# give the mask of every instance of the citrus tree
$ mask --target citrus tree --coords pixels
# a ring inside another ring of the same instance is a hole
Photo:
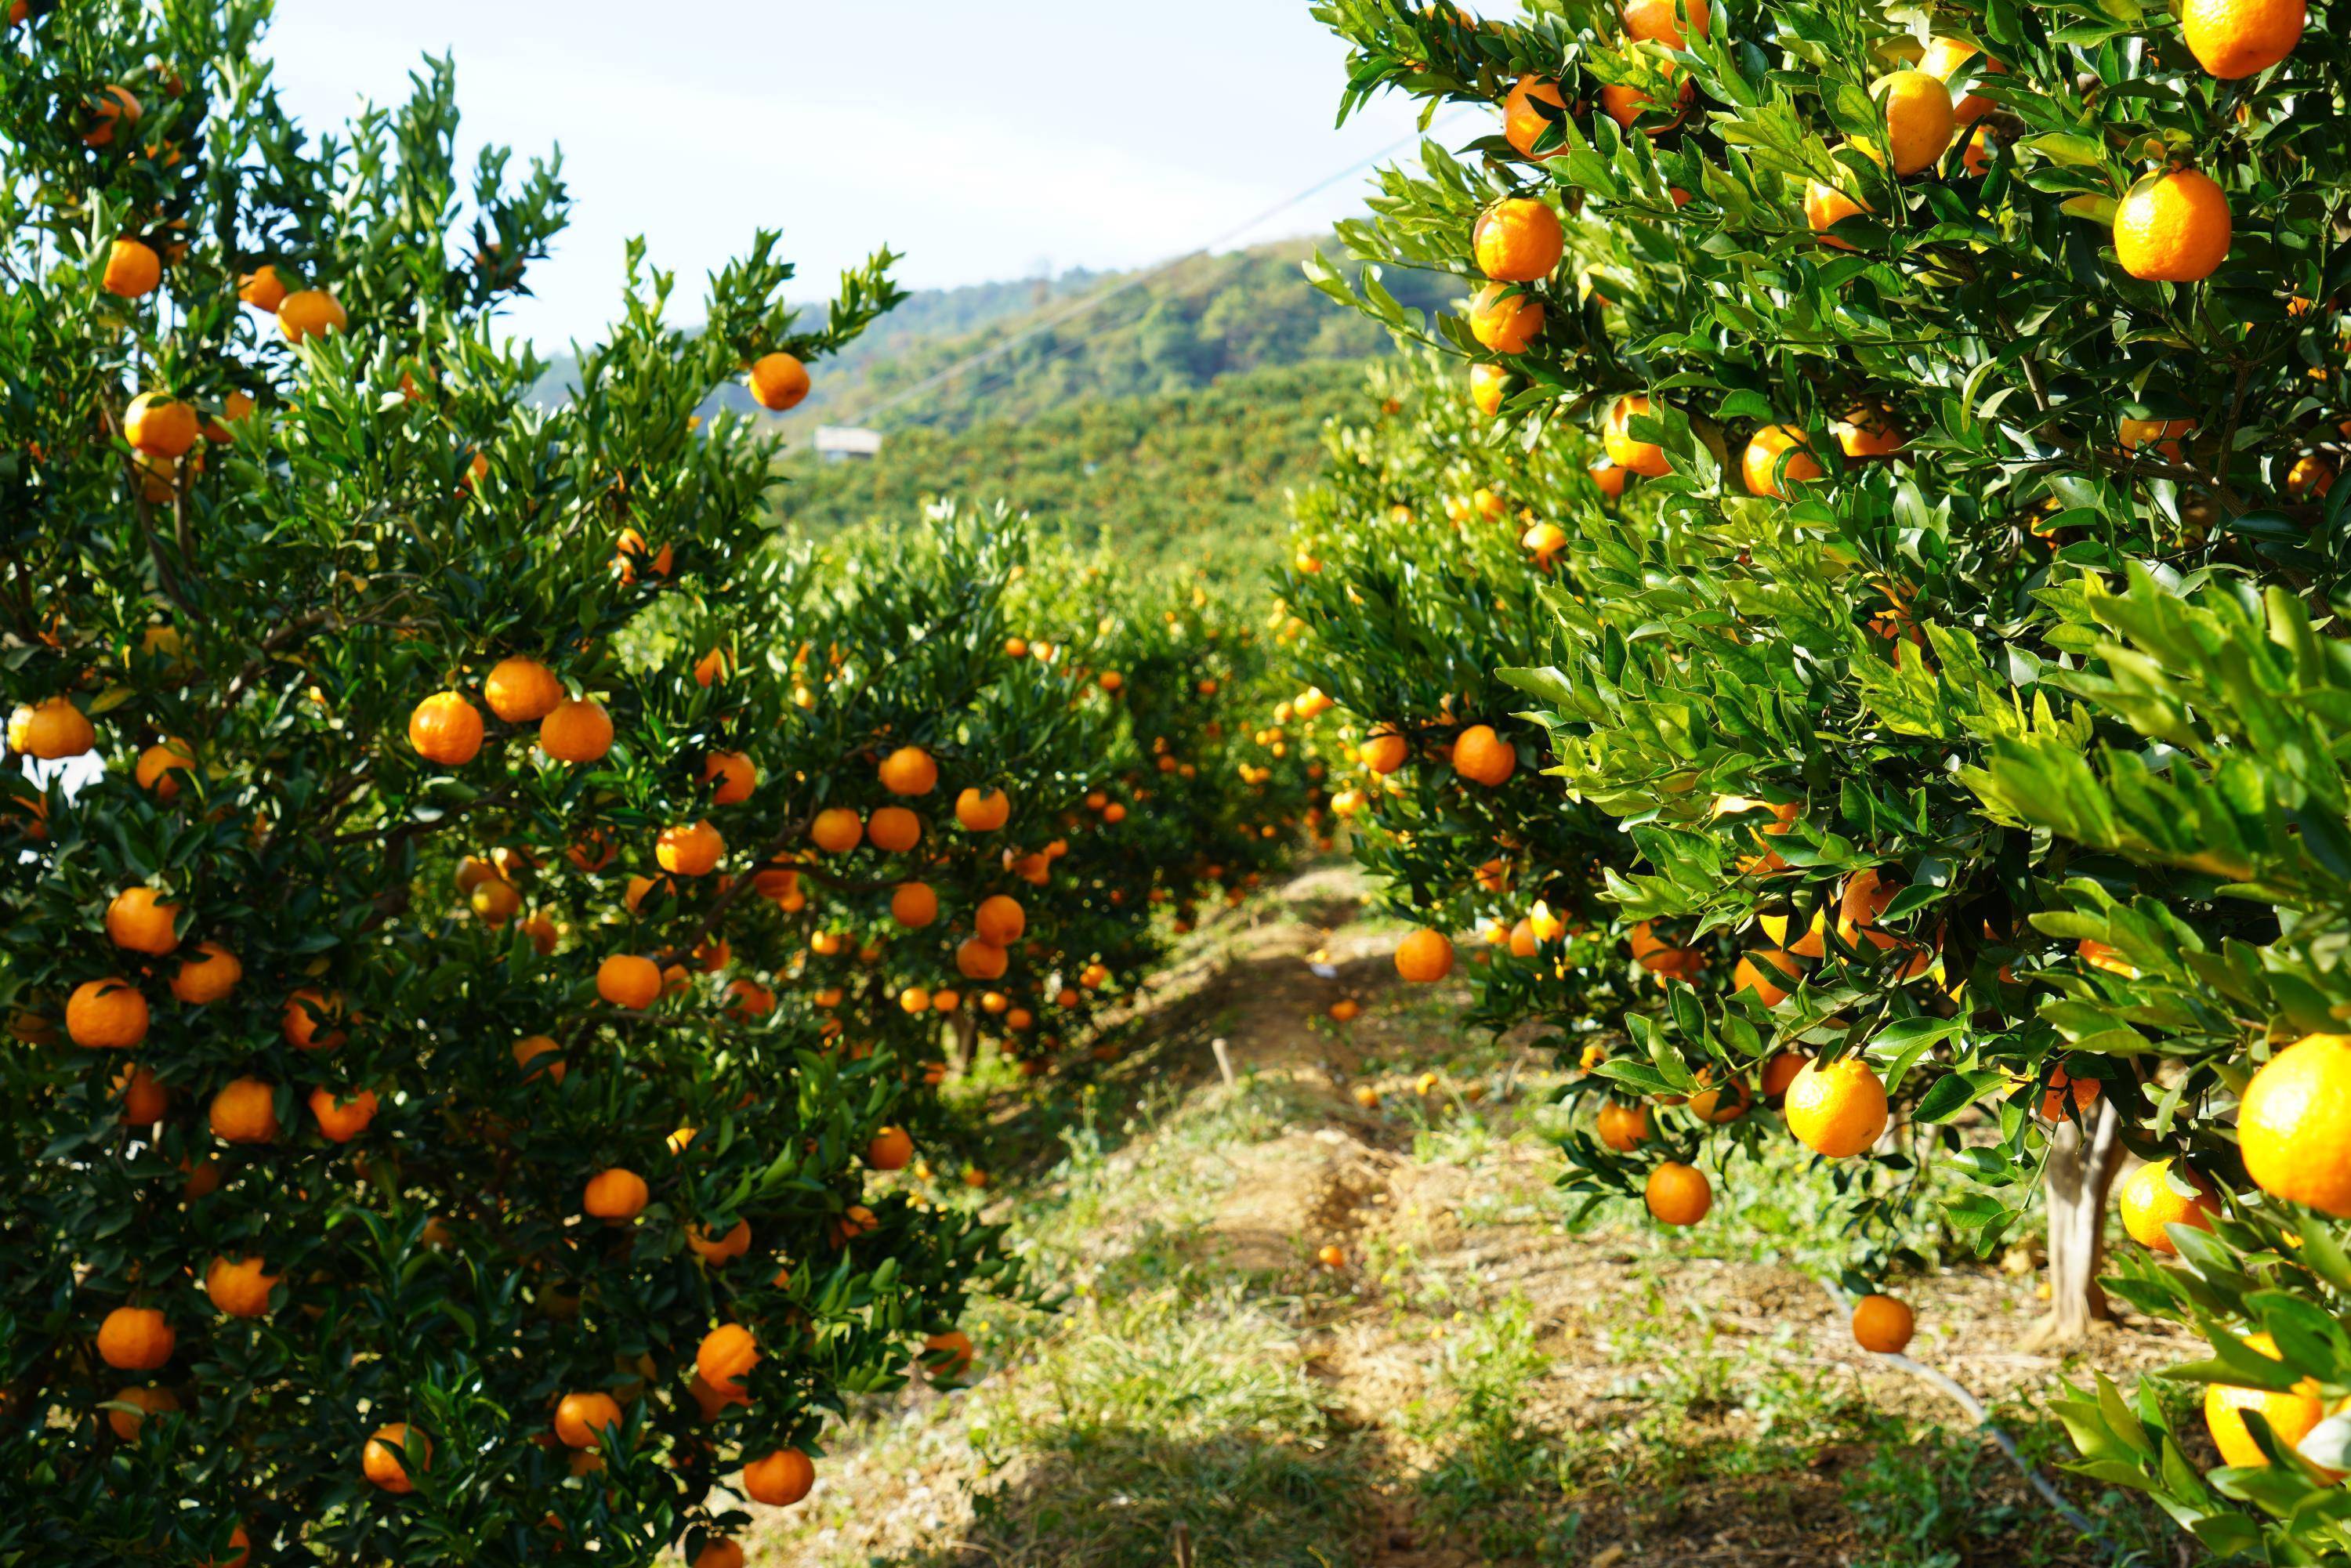
[[[9,707],[0,893],[9,1204],[0,1232],[0,1469],[23,1481],[0,1551],[30,1561],[646,1561],[674,1545],[705,1568],[738,1561],[736,1497],[789,1504],[812,1485],[822,1418],[849,1396],[968,1364],[955,1322],[973,1289],[1022,1290],[985,1224],[937,1211],[885,1176],[908,1162],[904,988],[825,984],[817,916],[892,912],[872,973],[926,982],[1015,958],[987,904],[1086,796],[1111,686],[1012,661],[1000,606],[1019,571],[1018,530],[963,526],[857,562],[769,548],[769,446],[738,421],[697,424],[713,386],[739,374],[770,409],[805,395],[809,369],[896,300],[885,254],[850,274],[820,326],[798,322],[771,235],[711,280],[699,327],[669,322],[672,280],[631,259],[624,313],[558,407],[533,402],[540,367],[493,329],[564,219],[558,172],[491,154],[461,181],[450,68],[429,66],[409,102],[313,144],[279,110],[258,57],[266,5],[19,6],[5,38],[6,292],[0,333],[11,412],[0,570]],[[920,917],[928,859],[835,863],[901,802],[942,855],[936,915]],[[1124,925],[1021,951],[1020,973],[1085,961],[1148,919],[1141,888]],[[985,715],[950,706],[989,661],[1012,671]]]
[[[1711,1201],[1701,1162],[1773,1136],[1749,1106],[1784,1098],[1787,1127],[1853,1191],[1856,1285],[1885,1266],[1869,1215],[1902,1199],[1904,1162],[1931,1152],[1973,1186],[1947,1218],[1988,1246],[2047,1187],[2054,1333],[2075,1333],[2105,1305],[2095,1279],[2107,1186],[2135,1155],[2123,1219],[2145,1251],[2126,1286],[2137,1304],[2198,1321],[2216,1344],[2210,1422],[2228,1464],[2206,1481],[2178,1464],[2154,1401],[2081,1425],[2105,1472],[2158,1490],[2211,1541],[2268,1541],[2279,1562],[2339,1550],[2319,1494],[2328,1437],[2285,1454],[2350,1387],[2331,1324],[2328,1173],[2343,1156],[2331,1115],[2335,1007],[2303,899],[2218,833],[2220,805],[2320,855],[2344,831],[2331,758],[2271,754],[2307,730],[2339,580],[2341,408],[2335,57],[2299,5],[1938,7],[1932,16],[1848,6],[1534,4],[1517,24],[1365,0],[1316,5],[1351,46],[1348,110],[1382,89],[1495,106],[1501,133],[1385,176],[1374,217],[1346,231],[1359,256],[1464,275],[1480,288],[1459,317],[1425,322],[1369,282],[1355,302],[1469,370],[1461,394],[1494,420],[1493,448],[1553,449],[1567,481],[1524,498],[1552,527],[1545,644],[1504,678],[1547,735],[1562,812],[1596,806],[1629,829],[1606,883],[1628,959],[1729,940],[1747,951],[1623,1019],[1638,1049],[1596,1066],[1615,1113],[1569,1151],[1578,1186],[1646,1194],[1661,1220],[1694,1221]],[[1872,1349],[1907,1340],[1907,1310],[1876,1297],[1855,1320]],[[1601,486],[1573,476],[1596,451]]]

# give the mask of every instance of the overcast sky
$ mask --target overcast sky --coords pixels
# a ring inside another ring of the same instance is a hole
[[[340,0],[279,0],[273,47],[288,107],[315,130],[338,124],[362,96],[396,99],[421,53],[455,51],[468,141],[511,144],[519,157],[561,146],[576,220],[511,319],[546,348],[594,332],[614,314],[623,240],[643,232],[655,264],[679,271],[682,296],[764,225],[781,228],[805,297],[825,291],[840,269],[885,241],[906,255],[900,277],[912,287],[943,287],[1081,267],[1130,267],[1190,251],[1412,131],[1412,105],[1391,99],[1334,130],[1343,47],[1307,16],[1306,0],[703,0],[685,5],[632,0],[411,0],[386,6]],[[1246,235],[1259,240],[1316,231],[1361,203],[1361,175]]]

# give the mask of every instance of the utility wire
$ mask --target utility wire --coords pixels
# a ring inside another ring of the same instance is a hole
[[[1044,319],[860,411],[854,418],[842,416],[843,424],[864,424],[978,365],[1003,356],[1018,346],[1095,310],[1116,297],[1155,282],[1197,254],[1215,251],[1347,179],[1436,133],[1441,121],[1424,131],[1417,131],[1332,174],[1186,253],[1143,272],[1129,276],[1084,298],[1068,308]],[[1048,356],[1047,363],[1091,342],[1110,329],[1101,329]]]

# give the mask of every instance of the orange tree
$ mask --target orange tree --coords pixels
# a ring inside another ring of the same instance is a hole
[[[1425,324],[1370,285],[1356,300],[1404,334],[1471,362],[1468,390],[1505,443],[1604,455],[1623,506],[1604,509],[1581,481],[1527,498],[1558,529],[1549,641],[1506,678],[1548,733],[1562,808],[1597,806],[1632,830],[1608,887],[1633,957],[1729,938],[1750,951],[1625,1021],[1640,1048],[1593,1074],[1617,1096],[1614,1122],[1570,1147],[1579,1186],[1646,1193],[1660,1218],[1690,1221],[1709,1197],[1695,1151],[1750,1149],[1769,1134],[1747,1107],[1784,1094],[1790,1128],[1853,1189],[1857,1273],[1886,1261],[1870,1219],[1909,1189],[1879,1175],[1932,1149],[1972,1186],[1948,1217],[1987,1245],[2022,1213],[2046,1175],[2056,1332],[2102,1310],[2095,1277],[2106,1193],[2125,1150],[2146,1158],[2123,1202],[2134,1239],[2183,1265],[2134,1268],[2133,1300],[2199,1321],[2220,1354],[2184,1375],[2226,1387],[2299,1387],[2299,1416],[2351,1391],[2334,1336],[2314,1335],[2336,1291],[2301,1203],[2338,1214],[2318,1171],[2341,1158],[2322,1096],[2286,1088],[2334,1071],[2327,1041],[2290,1046],[2339,1017],[2295,889],[2245,874],[2258,862],[2210,841],[2211,811],[2149,836],[2147,776],[2188,792],[2249,787],[2229,802],[2321,853],[2343,833],[2328,767],[2260,753],[2290,727],[2181,705],[2250,700],[2211,628],[2187,610],[2268,592],[2269,677],[2286,693],[2334,657],[2322,637],[2340,576],[2341,302],[2331,235],[2341,187],[2333,47],[2302,37],[2303,6],[2187,5],[2179,23],[2137,10],[1952,5],[1897,21],[1858,7],[1535,5],[1519,25],[1363,0],[1316,5],[1352,45],[1348,107],[1382,89],[1498,107],[1502,133],[1389,175],[1374,217],[1346,231],[1364,257],[1463,274],[1484,287],[1460,318]],[[2211,1421],[2231,1467],[2198,1482],[2117,1414],[2096,1463],[2162,1492],[2211,1540],[2271,1539],[2281,1562],[2335,1547],[2306,1469],[2218,1395]],[[2033,771],[2104,754],[2100,785],[2061,800]],[[2137,688],[2176,662],[2199,698],[2149,700]],[[1865,1342],[1898,1345],[1892,1311],[1873,1303]],[[2298,1266],[2268,1244],[2296,1224]],[[2281,1166],[2256,1158],[2255,1115]]]
[[[491,155],[461,184],[450,68],[430,66],[411,101],[312,145],[282,115],[256,61],[267,6],[20,5],[5,36],[6,268],[0,344],[12,423],[0,460],[0,622],[10,716],[0,791],[0,1008],[10,1019],[0,1254],[0,1552],[38,1562],[646,1561],[674,1545],[705,1567],[737,1561],[735,1495],[788,1504],[811,1485],[821,1417],[851,1394],[964,1368],[955,1322],[972,1289],[1024,1290],[985,1225],[935,1212],[876,1172],[907,1164],[908,989],[960,980],[985,908],[1058,833],[1115,840],[1113,812],[1081,815],[1134,748],[1096,641],[1119,612],[1110,592],[1057,600],[1095,674],[1010,653],[1004,595],[1022,578],[1018,530],[960,524],[851,559],[769,548],[769,447],[737,421],[697,428],[711,387],[739,373],[769,408],[804,395],[808,368],[897,300],[883,256],[850,274],[822,326],[797,324],[771,237],[713,278],[698,329],[665,324],[672,282],[632,259],[625,311],[559,408],[531,402],[540,367],[492,329],[564,219],[557,171]],[[990,941],[1009,978],[1144,963],[1158,868],[1107,855],[1116,918]],[[906,801],[920,831],[904,849],[865,851],[875,818]],[[866,972],[833,985],[819,936],[854,930]],[[1259,825],[1238,808],[1198,819],[1202,834]]]

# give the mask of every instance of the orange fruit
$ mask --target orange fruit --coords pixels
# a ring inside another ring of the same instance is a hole
[[[975,926],[980,938],[1000,947],[1008,947],[1024,935],[1026,928],[1026,912],[1019,903],[1008,895],[997,894],[983,901],[975,911]]]
[[[1627,1153],[1647,1138],[1650,1131],[1647,1111],[1644,1107],[1610,1102],[1601,1107],[1596,1119],[1596,1133],[1603,1144],[1616,1153]]]
[[[152,888],[141,886],[125,889],[110,902],[105,917],[106,932],[114,945],[126,950],[158,956],[173,952],[180,943],[175,926],[181,910]]]
[[[175,1347],[175,1334],[162,1311],[152,1308],[121,1307],[112,1310],[102,1322],[95,1342],[101,1360],[117,1370],[149,1371],[161,1367],[170,1360]]]
[[[1637,417],[1654,417],[1650,399],[1641,394],[1618,398],[1610,407],[1604,428],[1604,444],[1609,461],[1625,471],[1649,477],[1661,477],[1669,471],[1670,462],[1661,444],[1635,436],[1630,430],[1631,421]]]
[[[1652,1170],[1646,1184],[1645,1199],[1650,1213],[1662,1223],[1676,1227],[1692,1225],[1702,1219],[1712,1207],[1711,1186],[1703,1172],[1685,1164],[1667,1160]]]
[[[893,893],[891,903],[891,914],[895,923],[911,929],[925,928],[936,920],[938,914],[937,896],[927,884],[916,881],[899,884]]]
[[[1795,1051],[1782,1051],[1775,1054],[1766,1062],[1761,1074],[1761,1086],[1765,1099],[1775,1102],[1782,1098],[1808,1059]]]
[[[1541,301],[1522,293],[1511,293],[1504,284],[1490,283],[1469,302],[1468,327],[1475,340],[1493,353],[1523,354],[1544,329],[1545,310]]]
[[[5,731],[8,749],[45,760],[69,758],[89,753],[95,746],[95,730],[88,718],[69,699],[60,696],[18,706],[12,713]]]
[[[108,292],[124,298],[140,298],[153,291],[160,284],[162,263],[155,250],[137,239],[119,238],[111,243],[100,286]]]
[[[1792,499],[1784,485],[1817,480],[1824,476],[1824,470],[1811,454],[1804,434],[1792,427],[1774,424],[1761,428],[1750,439],[1741,455],[1741,474],[1748,490],[1753,496],[1783,500]]]
[[[744,1392],[741,1379],[760,1358],[756,1340],[749,1330],[731,1322],[713,1329],[700,1343],[695,1354],[696,1375],[720,1395],[739,1396]]]
[[[621,1222],[634,1218],[649,1202],[649,1189],[643,1178],[627,1168],[612,1167],[601,1171],[588,1182],[583,1197],[583,1209],[590,1217],[611,1222]]]
[[[119,1120],[127,1126],[152,1126],[168,1112],[171,1093],[146,1067],[135,1066],[115,1080],[122,1108]]]
[[[1798,1140],[1820,1155],[1841,1158],[1867,1150],[1884,1132],[1888,1119],[1887,1099],[1883,1085],[1866,1063],[1855,1056],[1846,1056],[1824,1064],[1816,1061],[1806,1063],[1791,1081],[1785,1092],[1785,1113],[1790,1129]]]
[[[727,988],[729,1014],[743,1022],[754,1022],[771,1014],[777,1004],[776,995],[771,989],[747,977],[732,980]]]
[[[618,1402],[610,1395],[600,1391],[567,1394],[559,1401],[553,1422],[555,1435],[563,1445],[578,1451],[598,1448],[603,1430],[619,1424],[622,1415]]]
[[[2113,239],[2118,261],[2133,277],[2153,281],[2194,282],[2211,275],[2227,256],[2231,238],[2231,221],[2226,194],[2219,184],[2199,171],[2186,169],[2149,174],[2134,184],[2117,208],[2113,225]]]
[[[1598,99],[1603,111],[1625,129],[1632,130],[1644,114],[1656,107],[1655,98],[1641,89],[1628,84],[1609,84],[1603,87]],[[1695,85],[1684,80],[1678,90],[1674,112],[1665,120],[1642,128],[1645,135],[1660,136],[1678,123],[1695,98]],[[1676,74],[1669,65],[1663,71],[1669,79]]]
[[[152,792],[159,801],[168,802],[176,798],[181,789],[181,781],[175,775],[181,772],[193,770],[195,766],[194,755],[185,742],[168,738],[142,749],[134,766],[134,780],[140,787]]]
[[[1855,1305],[1850,1324],[1856,1343],[1864,1349],[1878,1354],[1899,1354],[1906,1349],[1913,1335],[1915,1325],[1914,1311],[1904,1302],[1886,1295],[1874,1293],[1861,1298]]]
[[[2247,1174],[2266,1194],[2308,1206],[2336,1218],[2351,1218],[2351,1037],[2314,1033],[2279,1052],[2255,1074],[2243,1093],[2238,1113],[2238,1138]]]
[[[801,361],[789,353],[776,352],[763,356],[751,365],[747,382],[756,402],[771,412],[785,412],[796,407],[808,394],[811,388],[810,375]]]
[[[1462,778],[1488,787],[1497,787],[1510,779],[1518,762],[1514,747],[1502,741],[1491,726],[1477,725],[1462,731],[1453,747],[1453,767]]]
[[[752,1238],[748,1220],[738,1220],[736,1225],[720,1237],[713,1238],[703,1228],[688,1226],[685,1232],[688,1246],[706,1265],[722,1266],[746,1254],[749,1249]]]
[[[1907,438],[1885,409],[1862,406],[1850,411],[1844,419],[1831,425],[1842,452],[1849,458],[1865,458],[1889,455],[1902,449]]]
[[[1000,789],[982,791],[975,788],[966,788],[958,796],[956,805],[956,813],[959,824],[967,831],[975,832],[993,831],[1002,828],[1008,821],[1010,807],[1008,797]]]
[[[1554,138],[1551,150],[1537,153],[1536,145],[1566,119],[1565,105],[1557,84],[1529,74],[1520,76],[1504,102],[1505,138],[1520,154],[1541,162],[1555,157],[1567,149],[1564,141]],[[1547,118],[1539,104],[1558,111]]]
[[[1510,198],[1485,210],[1473,229],[1473,251],[1478,266],[1487,277],[1497,282],[1531,283],[1548,277],[1558,267],[1564,252],[1564,232],[1557,213],[1545,202],[1526,198]]]
[[[1358,748],[1358,758],[1371,771],[1384,776],[1395,773],[1409,758],[1409,746],[1403,735],[1395,727],[1378,730]]]
[[[228,1316],[251,1319],[268,1315],[270,1297],[278,1277],[267,1274],[263,1260],[256,1255],[233,1260],[216,1256],[207,1267],[203,1288],[217,1310]]]
[[[127,130],[136,127],[142,115],[142,107],[139,99],[125,88],[118,84],[110,84],[95,96],[89,105],[92,124],[82,139],[85,145],[93,149],[108,147],[114,143],[118,127]]]
[[[920,841],[922,830],[920,818],[913,810],[898,806],[883,806],[875,810],[864,826],[865,836],[876,849],[892,853],[901,853],[913,850]]]
[[[2210,1184],[2200,1175],[2166,1157],[2141,1166],[2124,1185],[2117,1205],[2126,1231],[2139,1244],[2162,1254],[2176,1255],[2177,1247],[2167,1228],[2175,1224],[2210,1230],[2210,1216],[2220,1208]],[[2190,1196],[2176,1191],[2171,1177],[2175,1171],[2195,1189]]]
[[[927,752],[920,747],[909,746],[898,748],[882,760],[878,768],[880,782],[892,794],[909,797],[926,795],[935,789],[938,778],[936,764]]]
[[[967,1335],[958,1330],[926,1336],[924,1342],[924,1361],[932,1376],[938,1379],[959,1380],[968,1373],[974,1360],[974,1348]]]
[[[745,1555],[742,1546],[730,1539],[714,1538],[707,1541],[692,1561],[691,1568],[744,1568]]]
[[[408,723],[408,735],[412,747],[427,760],[446,767],[460,767],[473,760],[482,747],[485,731],[481,716],[463,695],[451,690],[424,698],[413,711]]]
[[[1752,1103],[1752,1096],[1743,1082],[1733,1078],[1723,1087],[1704,1087],[1688,1097],[1687,1107],[1698,1119],[1710,1124],[1725,1124],[1743,1115]],[[1713,1069],[1702,1069],[1698,1075],[1700,1085],[1711,1084]]]
[[[1807,224],[1814,233],[1821,235],[1823,243],[1834,248],[1851,250],[1856,248],[1848,241],[1834,236],[1828,232],[1844,218],[1869,214],[1869,209],[1840,190],[1816,180],[1807,182],[1803,205]]]
[[[277,311],[282,333],[289,342],[298,344],[308,338],[346,330],[349,322],[346,312],[329,292],[318,289],[304,289],[285,296]]]
[[[803,1499],[812,1488],[814,1477],[813,1464],[803,1452],[794,1448],[780,1448],[745,1465],[741,1477],[743,1491],[752,1500],[770,1506],[789,1506]]]
[[[1660,43],[1673,49],[1687,48],[1682,0],[1625,0],[1623,16],[1627,36],[1636,41]],[[1710,31],[1710,16],[1707,0],[1687,0],[1687,34],[1705,37]]]
[[[551,670],[537,660],[523,655],[512,655],[499,661],[483,680],[484,699],[493,713],[503,722],[519,724],[541,721],[565,700],[565,689]]]
[[[121,1388],[112,1396],[111,1402],[137,1407],[132,1412],[112,1411],[108,1413],[108,1423],[118,1439],[125,1443],[136,1443],[146,1416],[176,1413],[182,1408],[180,1400],[166,1388],[131,1385]]]
[[[228,1144],[256,1145],[274,1142],[281,1130],[275,1104],[276,1088],[266,1082],[253,1077],[240,1077],[218,1090],[208,1108],[208,1124],[214,1135]]]
[[[601,704],[590,698],[565,699],[549,710],[540,722],[538,747],[553,760],[569,764],[581,764],[598,761],[609,752],[613,741],[613,725]]]
[[[175,462],[193,447],[200,433],[200,423],[194,406],[162,393],[147,392],[135,397],[126,408],[123,423],[124,438],[138,451],[149,456]]]
[[[2288,470],[2283,486],[2286,495],[2294,500],[2306,499],[2314,496],[2323,498],[2328,494],[2338,474],[2333,463],[2316,454],[2305,454],[2296,459]]]
[[[288,995],[281,1010],[281,1033],[287,1043],[304,1051],[330,1051],[343,1044],[346,1037],[339,1026],[345,1011],[340,994],[302,987]]]
[[[381,1490],[400,1496],[413,1491],[413,1483],[406,1469],[407,1451],[413,1437],[407,1423],[390,1423],[378,1427],[363,1447],[362,1469],[365,1479]],[[413,1438],[418,1449],[417,1462],[421,1469],[429,1469],[432,1450],[429,1438],[418,1432]]]
[[[137,1046],[147,1035],[151,1016],[144,996],[126,979],[112,977],[81,984],[68,996],[66,1012],[67,1033],[76,1045],[89,1049],[127,1049]]]
[[[2185,0],[2180,12],[2183,35],[2191,53],[2210,74],[2224,80],[2254,75],[2283,61],[2297,47],[2307,21],[2304,0]]]
[[[965,978],[986,981],[1001,978],[1008,967],[1008,955],[1005,947],[977,936],[959,944],[956,953],[957,970]]]
[[[240,279],[238,293],[239,299],[267,313],[276,314],[287,296],[288,290],[275,266],[266,265]]]
[[[378,1109],[378,1098],[371,1090],[361,1089],[348,1096],[340,1095],[322,1085],[312,1089],[307,1103],[322,1135],[333,1143],[345,1144],[357,1137],[371,1124]]]
[[[904,1168],[911,1161],[914,1152],[914,1143],[909,1134],[900,1127],[883,1127],[869,1142],[865,1156],[868,1166],[876,1170],[893,1171]]]
[[[1792,984],[1802,978],[1802,969],[1796,959],[1782,950],[1761,949],[1742,956],[1735,967],[1733,976],[1734,992],[1751,991],[1767,1007],[1776,1007],[1789,997]]]
[[[1610,461],[1604,460],[1593,464],[1587,470],[1589,476],[1605,498],[1612,501],[1621,498],[1628,482],[1627,471]]]
[[[1948,86],[1968,58],[1982,54],[1979,46],[1970,40],[1949,37],[1931,37],[1917,68]],[[1971,126],[1993,107],[1991,101],[1980,93],[1970,92],[1954,103],[1954,118],[1959,127]],[[1985,55],[1978,59],[1970,74],[1977,78],[1989,75],[2006,74],[2005,65]]]
[[[1405,935],[1396,948],[1394,960],[1397,974],[1408,983],[1432,983],[1444,979],[1453,967],[1455,955],[1452,941],[1441,932],[1429,928],[1423,928]]]
[[[1485,363],[1472,365],[1470,372],[1471,400],[1474,407],[1489,418],[1499,415],[1510,393],[1510,373],[1506,366]]]
[[[651,960],[633,954],[614,954],[604,958],[599,966],[596,983],[599,996],[608,1003],[631,1010],[643,1010],[661,997],[664,981],[659,967]]]
[[[1940,78],[1918,68],[1895,71],[1871,84],[1870,94],[1880,101],[1886,126],[1892,171],[1898,176],[1907,176],[1935,166],[1949,148],[1958,123],[1949,90]]]
[[[722,835],[706,821],[666,827],[657,838],[654,858],[663,870],[680,876],[694,877],[706,874],[717,866],[726,851]]]
[[[2225,1464],[2240,1468],[2264,1468],[2271,1462],[2253,1437],[2243,1416],[2248,1410],[2261,1414],[2279,1446],[2293,1449],[2325,1416],[2315,1381],[2305,1379],[2291,1391],[2274,1391],[2217,1384],[2207,1385],[2203,1408],[2206,1424]],[[2246,1336],[2245,1344],[2272,1360],[2283,1359],[2273,1336],[2265,1333]]]

